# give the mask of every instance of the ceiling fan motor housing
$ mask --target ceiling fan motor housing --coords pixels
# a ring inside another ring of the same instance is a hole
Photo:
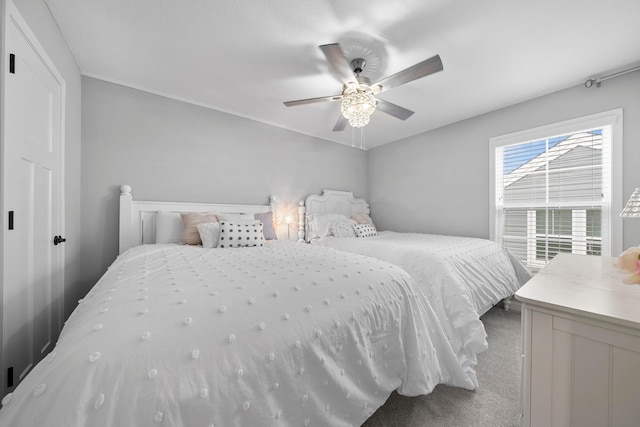
[[[356,75],[362,73],[366,65],[366,61],[364,59],[360,58],[354,58],[350,63],[351,67],[353,71]]]

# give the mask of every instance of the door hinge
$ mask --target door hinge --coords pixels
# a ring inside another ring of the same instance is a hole
[[[14,383],[13,372],[13,367],[9,367],[7,370],[7,386],[8,388],[13,387]]]
[[[9,63],[9,71],[11,74],[15,74],[15,54],[10,54]]]
[[[14,228],[14,211],[9,211],[8,214],[8,228],[9,230],[13,230]]]

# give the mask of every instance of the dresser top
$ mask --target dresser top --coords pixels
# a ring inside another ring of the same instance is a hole
[[[516,293],[516,298],[524,303],[567,312],[636,328],[640,327],[640,285],[629,285],[622,282],[627,275],[618,271],[613,265],[618,258],[568,254],[560,253],[549,264],[540,271]]]

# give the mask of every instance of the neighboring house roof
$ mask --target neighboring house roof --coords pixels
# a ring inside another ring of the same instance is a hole
[[[560,142],[546,152],[544,152],[531,159],[522,165],[505,175],[503,181],[505,188],[526,177],[532,173],[539,170],[548,163],[550,163],[573,150],[579,148],[593,149],[602,150],[602,135],[585,132],[581,132],[573,134],[563,141]]]

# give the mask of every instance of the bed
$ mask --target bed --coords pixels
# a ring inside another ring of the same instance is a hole
[[[369,207],[364,199],[354,197],[350,191],[324,190],[323,195],[309,195],[305,201],[305,242],[369,256],[395,264],[410,274],[427,296],[439,318],[447,336],[460,359],[468,358],[471,364],[475,364],[475,354],[486,348],[486,335],[479,317],[502,300],[508,310],[510,297],[532,276],[528,270],[501,246],[489,240],[474,238],[416,233],[401,233],[389,231],[377,232],[369,215]]]
[[[203,233],[201,246],[160,242],[166,231],[165,214],[211,212],[228,214],[230,219],[220,221],[219,245],[235,220],[241,233],[253,234],[256,223],[249,218],[272,212],[272,206],[185,204],[134,201],[129,187],[123,185],[120,206],[120,255],[76,308],[65,325],[56,346],[2,402],[0,425],[15,426],[162,426],[347,426],[360,425],[382,405],[393,390],[408,396],[430,393],[438,383],[473,389],[477,386],[474,369],[457,356],[428,300],[408,274],[390,263],[325,247],[272,239],[254,247],[207,247]]]

